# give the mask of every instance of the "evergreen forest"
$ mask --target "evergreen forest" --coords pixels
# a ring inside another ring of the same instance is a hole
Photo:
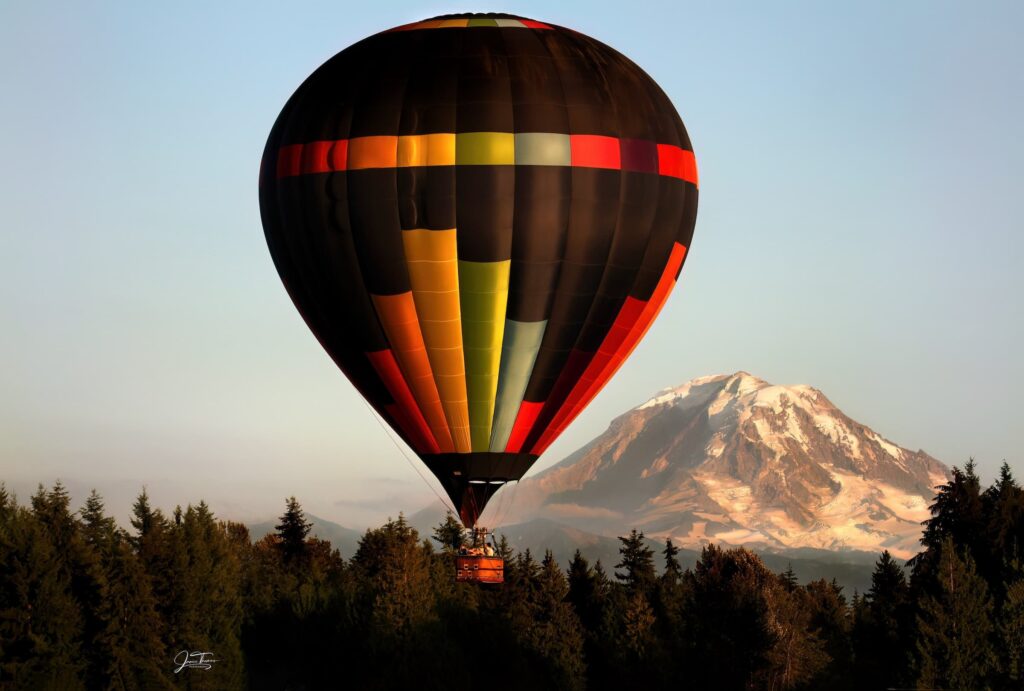
[[[315,536],[299,502],[289,498],[275,531],[255,541],[244,525],[216,518],[204,502],[167,512],[153,506],[144,490],[134,504],[130,527],[119,527],[95,492],[77,509],[62,484],[40,488],[25,505],[0,485],[0,689],[405,689],[457,691],[473,689],[759,689],[1024,689],[1024,492],[1005,463],[995,483],[984,489],[970,461],[937,489],[918,555],[905,564],[885,551],[879,556],[868,592],[846,592],[833,581],[799,582],[792,571],[773,573],[748,549],[706,546],[694,568],[682,569],[671,540],[657,553],[635,529],[621,538],[620,560],[615,564],[590,563],[578,552],[570,564],[558,564],[550,553],[514,552],[503,539],[498,546],[507,563],[503,587],[454,582],[454,556],[466,536],[451,515],[428,535],[420,535],[402,516],[364,533],[354,554],[345,555]]]

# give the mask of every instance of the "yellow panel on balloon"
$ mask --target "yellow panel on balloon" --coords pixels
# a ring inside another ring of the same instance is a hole
[[[456,452],[466,453],[471,450],[472,443],[470,430],[462,334],[456,237],[456,230],[417,230],[402,231],[403,242],[419,323],[432,371]]]

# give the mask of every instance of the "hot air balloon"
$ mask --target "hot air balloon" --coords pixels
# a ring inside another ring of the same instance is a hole
[[[349,380],[441,482],[467,527],[473,527],[490,497],[505,483],[518,480],[608,381],[645,334],[677,281],[692,238],[698,198],[695,158],[684,125],[666,95],[646,73],[617,51],[576,31],[508,14],[443,16],[384,31],[343,50],[317,69],[288,100],[268,137],[260,174],[260,208],[267,242],[283,284],[311,330]]]

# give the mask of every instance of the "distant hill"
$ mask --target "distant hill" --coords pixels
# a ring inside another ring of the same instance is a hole
[[[619,549],[622,543],[615,537],[601,536],[546,519],[538,519],[525,523],[498,528],[497,533],[505,536],[518,552],[529,548],[538,560],[542,558],[546,549],[550,549],[560,565],[566,568],[576,549],[593,564],[599,559],[609,576],[613,577],[615,565],[620,561]],[[872,570],[879,555],[871,552],[851,552],[837,553],[825,550],[804,549],[775,552],[753,549],[772,571],[781,572],[791,566],[801,583],[822,578],[836,580],[852,596],[853,590],[863,593],[870,587]],[[699,557],[699,550],[681,549],[677,557],[684,568],[693,567]],[[660,573],[664,561],[661,553],[664,548],[664,541],[647,538],[646,543],[655,552],[655,563]]]

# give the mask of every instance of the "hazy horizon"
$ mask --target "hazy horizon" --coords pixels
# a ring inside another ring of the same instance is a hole
[[[301,321],[273,268],[261,228],[255,179],[267,133],[288,96],[322,61],[368,34],[417,19],[466,9],[459,4],[400,2],[354,9],[340,4],[179,6],[22,4],[0,8],[0,72],[7,96],[0,112],[0,143],[9,160],[0,173],[0,359],[0,477],[26,501],[36,483],[64,479],[79,505],[95,486],[120,519],[143,484],[164,509],[205,498],[220,516],[249,521],[280,515],[285,496],[296,495],[311,513],[354,528],[417,511],[436,499]],[[608,386],[531,471],[548,467],[603,431],[610,419],[662,389],[705,375],[744,370],[776,384],[808,384],[822,390],[842,411],[901,446],[923,450],[950,466],[975,458],[984,482],[990,481],[1004,459],[1023,476],[1016,394],[1024,388],[1024,367],[1018,354],[1024,335],[1024,243],[1018,194],[1024,151],[1024,54],[1018,38],[1024,6],[1009,2],[970,7],[950,3],[729,5],[685,8],[673,3],[622,4],[515,2],[471,8],[502,10],[572,27],[620,49],[655,78],[676,105],[692,139],[701,176],[701,198],[693,247],[678,288],[640,347]]]

